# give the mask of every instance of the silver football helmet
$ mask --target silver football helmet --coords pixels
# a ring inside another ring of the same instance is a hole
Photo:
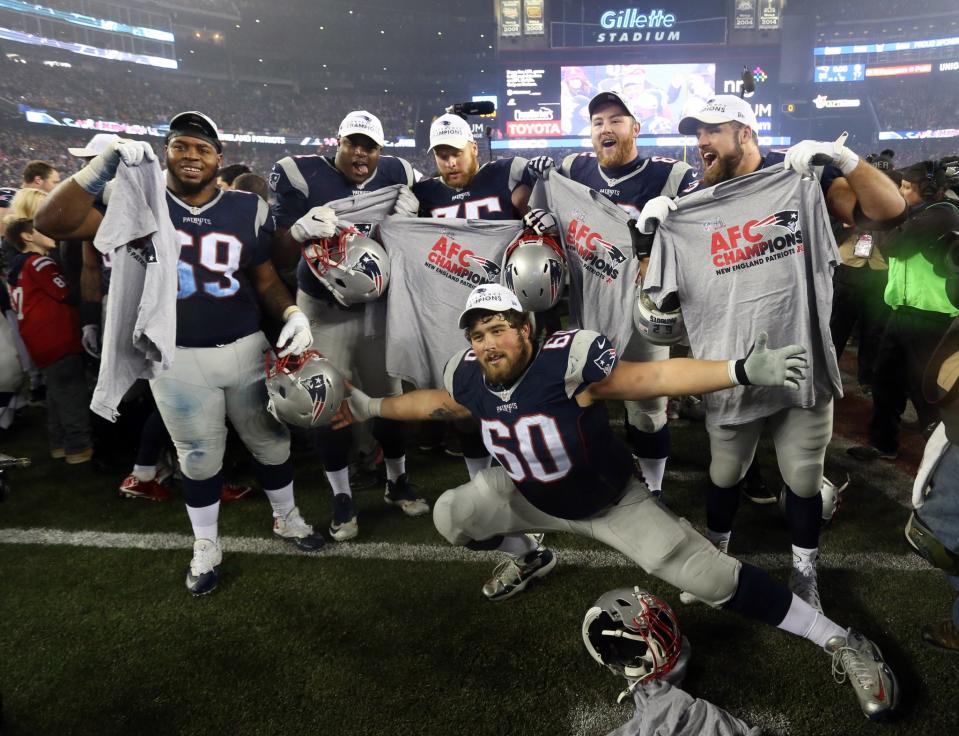
[[[673,679],[667,677],[677,666],[685,644],[675,615],[669,605],[647,591],[635,587],[614,589],[603,594],[587,612],[582,625],[582,637],[586,648],[592,658],[629,682],[629,688],[620,696],[620,700],[639,684],[652,679]]]
[[[658,308],[644,291],[641,282],[636,286],[636,293],[633,305],[633,320],[636,330],[651,343],[658,345],[670,345],[680,342],[686,335],[686,330],[681,309],[677,302],[674,308],[664,305],[664,309]]]
[[[841,495],[845,489],[849,486],[850,479],[847,474],[847,479],[841,486],[837,486],[824,476],[822,482],[821,491],[823,500],[821,525],[824,527],[830,524],[841,503]],[[779,495],[779,506],[784,516],[786,512],[786,502],[787,488],[784,484]]]
[[[503,284],[517,296],[525,311],[532,312],[544,311],[556,305],[561,298],[567,275],[567,263],[562,248],[556,240],[548,235],[537,235],[529,231],[524,231],[507,249],[504,261],[503,276]]]
[[[330,361],[314,350],[308,350],[298,356],[291,355],[275,360],[273,351],[268,352],[266,358],[266,385],[268,396],[267,410],[280,422],[306,428],[314,428],[329,424],[345,397],[345,386],[343,377]]]
[[[354,227],[348,227],[337,232],[333,237],[304,242],[302,249],[304,260],[317,279],[331,292],[338,302],[345,306],[374,301],[384,294],[389,282],[390,262],[384,248],[374,240],[361,234]]]

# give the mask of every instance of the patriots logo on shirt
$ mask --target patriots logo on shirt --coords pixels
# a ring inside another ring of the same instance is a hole
[[[322,414],[327,402],[328,387],[324,376],[320,375],[316,375],[303,382],[303,386],[310,396],[312,403],[312,421],[315,423]]]
[[[479,267],[489,283],[496,282],[499,278],[501,270],[500,266],[493,261],[484,257],[469,253],[468,257],[472,264]],[[473,268],[474,272],[477,272],[477,269]]]
[[[622,263],[626,261],[626,256],[620,248],[598,237],[594,242],[600,248],[605,250],[610,260],[617,264]]]
[[[606,375],[608,376],[615,365],[616,359],[616,350],[611,345],[594,360],[594,365]],[[602,347],[602,344],[596,343],[601,347]]]
[[[356,271],[365,275],[371,280],[377,293],[382,293],[384,282],[383,273],[376,258],[368,252],[364,252],[357,261],[352,270]]]
[[[787,228],[790,232],[795,233],[799,226],[798,211],[794,210],[787,210],[774,213],[764,218],[757,223],[755,227],[770,226],[777,226]]]

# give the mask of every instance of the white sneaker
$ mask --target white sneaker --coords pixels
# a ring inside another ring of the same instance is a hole
[[[358,533],[358,522],[354,504],[351,495],[344,493],[334,495],[333,504],[333,515],[329,529],[329,533],[335,541],[347,541],[356,537]]]
[[[213,592],[218,583],[218,567],[222,560],[222,552],[218,540],[198,539],[194,542],[193,555],[186,577],[186,585],[189,591],[195,596],[205,595]]]
[[[811,566],[805,566],[802,568],[793,568],[790,574],[788,586],[792,592],[819,612],[823,612],[819,594],[816,568]]]
[[[300,514],[299,509],[295,507],[284,517],[274,517],[273,530],[274,535],[289,542],[302,551],[314,551],[324,547],[325,541],[322,536],[314,533],[312,526],[306,523]]]
[[[702,602],[701,600],[691,593],[682,590],[679,597],[681,602],[685,605]],[[721,540],[716,546],[722,554],[728,554],[728,550],[729,538]]]

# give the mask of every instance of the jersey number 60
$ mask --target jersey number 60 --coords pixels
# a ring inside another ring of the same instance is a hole
[[[569,474],[572,464],[561,438],[555,418],[542,414],[521,417],[512,428],[497,420],[482,420],[481,427],[484,443],[497,458],[513,481],[518,482],[526,480],[531,476],[541,482],[555,482]],[[534,445],[533,435],[534,429],[540,436],[539,449],[547,455],[548,463],[553,470],[547,470]],[[515,440],[517,448],[522,458],[502,445],[497,444],[496,440]]]

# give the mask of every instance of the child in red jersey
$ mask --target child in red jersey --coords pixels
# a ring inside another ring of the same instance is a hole
[[[91,439],[87,390],[80,337],[79,313],[77,307],[66,303],[69,293],[69,287],[58,264],[47,254],[56,247],[55,241],[35,230],[31,216],[44,193],[37,191],[37,201],[7,215],[5,237],[19,252],[13,259],[7,281],[13,307],[17,315],[21,336],[32,359],[44,376],[47,386],[48,430],[52,457],[64,457],[69,465],[89,462],[93,453]]]

